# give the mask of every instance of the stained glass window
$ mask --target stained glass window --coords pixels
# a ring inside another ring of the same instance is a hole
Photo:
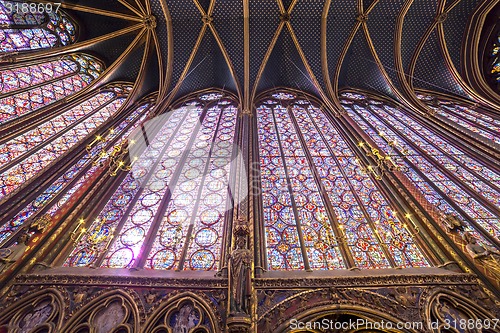
[[[100,75],[103,70],[103,66],[96,58],[82,54],[73,54],[56,60],[19,67],[13,67],[4,69],[0,74],[0,124],[7,122],[41,109],[50,105],[65,97],[70,96],[80,91],[87,86]]]
[[[0,146],[0,155],[3,162],[0,168],[0,199],[1,199],[18,189],[21,185],[27,182],[73,148],[91,133],[99,130],[100,126],[117,112],[125,101],[130,87],[125,89],[116,87],[112,89],[106,89],[86,99],[60,115],[45,122],[33,129],[16,137]]]
[[[489,71],[494,83],[498,86],[500,83],[500,31],[499,31],[494,41],[492,49],[490,55],[490,59],[491,59],[489,63],[490,65]]]
[[[476,106],[472,106],[465,103],[456,102],[449,99],[445,99],[425,94],[417,94],[417,97],[429,105],[433,109],[435,110],[437,115],[446,118],[454,124],[457,124],[466,129],[500,145],[500,116],[494,113],[484,109],[478,110]]]
[[[19,1],[0,1],[0,24],[8,27],[0,29],[0,54],[5,53],[49,48],[71,44],[76,40],[76,27],[74,23],[61,9],[56,14],[55,9],[49,13],[34,14],[29,11],[17,10],[14,9],[16,5],[21,7],[27,2]]]
[[[350,117],[370,136],[373,141],[401,167],[403,171],[416,188],[421,191],[425,198],[444,214],[456,214],[467,227],[467,230],[473,232],[483,243],[488,244],[490,238],[498,238],[500,234],[500,228],[498,207],[500,206],[500,175],[483,164],[467,155],[460,147],[416,118],[410,112],[379,101],[375,104],[355,102],[351,99],[347,99],[348,95],[342,95],[344,107]]]
[[[311,269],[337,269],[355,266],[361,268],[415,267],[427,266],[428,262],[388,202],[369,175],[364,173],[354,153],[344,140],[336,127],[321,109],[304,99],[297,99],[293,94],[282,92],[268,97],[257,106],[257,123],[262,191],[263,219],[265,226],[268,268],[272,270]]]
[[[102,160],[113,151],[114,147],[121,144],[123,140],[129,136],[144,120],[152,104],[147,102],[134,109],[127,117],[103,135],[104,141],[90,151],[90,153],[79,160],[60,177],[40,194],[36,199],[23,208],[20,212],[0,228],[0,244],[2,244],[6,239],[20,228],[28,218],[30,218],[36,214],[47,212],[52,215],[67,202],[72,195],[89,179],[92,178],[98,167],[96,163],[98,155]],[[100,154],[105,151],[105,155]]]
[[[231,159],[236,148],[234,144],[238,110],[235,102],[221,93],[208,93],[185,102],[177,109],[150,121],[150,128],[162,125],[156,136],[149,143],[115,192],[99,214],[92,218],[93,223],[66,261],[67,266],[94,266],[121,268],[136,266],[156,269],[205,270],[218,270],[225,219],[230,215],[229,179],[234,167]]]

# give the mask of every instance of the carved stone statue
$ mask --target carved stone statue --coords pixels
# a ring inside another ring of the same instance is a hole
[[[0,273],[2,273],[10,267],[14,263],[22,257],[26,250],[28,246],[27,245],[29,238],[25,232],[19,235],[17,240],[17,244],[9,246],[8,248],[4,248],[0,249]]]
[[[197,326],[199,322],[197,318],[196,311],[192,304],[187,304],[182,306],[177,317],[175,324],[173,328],[173,333],[187,333],[191,332],[191,329]]]
[[[496,277],[500,280],[500,252],[496,249],[481,245],[477,241],[477,240],[473,234],[469,232],[463,234],[463,239],[467,242],[466,249],[469,254],[473,259],[477,260],[486,268]]]
[[[249,333],[252,322],[251,304],[252,288],[252,254],[247,242],[249,234],[249,229],[247,223],[243,218],[239,218],[234,228],[235,244],[234,248],[229,255],[229,315],[227,319],[227,333]]]
[[[464,230],[464,225],[462,221],[459,219],[455,213],[451,213],[453,214],[447,214],[443,216],[443,222],[450,231]]]
[[[474,259],[479,258],[490,255],[500,255],[500,252],[495,249],[487,247],[486,248],[481,245],[477,243],[477,240],[473,234],[469,232],[465,232],[467,233],[464,233],[463,238],[467,243],[467,244],[466,248],[468,252]]]
[[[251,293],[251,265],[252,259],[251,252],[246,247],[246,236],[238,236],[236,243],[236,249],[234,249],[230,255],[231,265],[231,290],[232,296],[231,307],[231,311],[237,313],[249,313],[249,300]]]
[[[29,227],[29,229],[37,232],[38,233],[42,233],[46,231],[50,225],[51,223],[51,215],[49,214],[45,214],[31,223]]]

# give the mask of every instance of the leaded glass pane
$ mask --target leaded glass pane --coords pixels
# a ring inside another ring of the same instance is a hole
[[[179,108],[150,122],[150,129],[164,122],[157,134],[141,154],[134,165],[71,254],[64,265],[79,266],[97,265],[117,268],[144,265],[149,269],[218,270],[226,215],[232,209],[229,205],[228,188],[233,167],[232,158],[238,111],[233,100],[221,93],[215,92],[201,95],[196,99],[187,101]]]
[[[119,97],[115,91],[104,91],[80,103],[55,120],[50,120],[25,135],[21,135],[2,146],[2,158],[9,162],[0,167],[0,198],[5,197],[20,187],[23,183],[27,182],[74,147],[83,139],[93,132],[97,131],[101,125],[117,112],[125,101],[126,97]],[[34,150],[29,154],[24,152],[29,149]],[[82,121],[76,121],[79,117]],[[58,135],[54,135],[59,131]]]
[[[489,241],[478,232],[474,222],[492,236],[498,238],[500,231],[500,226],[497,215],[491,207],[498,207],[500,202],[499,186],[500,175],[469,156],[456,144],[415,119],[405,110],[396,108],[384,103],[376,105],[368,104],[345,103],[344,107],[348,114],[395,163],[401,167],[405,174],[417,189],[421,191],[425,198],[444,214],[457,214],[469,231],[473,232],[483,243],[489,244]],[[484,201],[492,203],[485,206]]]
[[[262,200],[267,249],[267,261],[269,269],[304,269],[306,260],[311,269],[331,269],[346,268],[345,259],[341,253],[340,246],[345,245],[356,267],[364,268],[411,267],[427,266],[428,262],[386,200],[370,177],[363,170],[354,153],[322,110],[311,105],[309,101],[302,99],[295,100],[295,95],[283,92],[272,95],[270,99],[265,99],[257,109],[257,125],[259,138],[260,171],[262,186]],[[362,100],[363,96],[353,94],[353,98]]]
[[[9,26],[0,30],[0,53],[8,53],[49,48],[67,45],[76,41],[76,30],[75,25],[69,17],[60,10],[55,14],[55,10],[49,13],[39,14],[32,14],[29,10],[25,12],[21,9],[23,5],[30,5],[23,1],[1,1],[0,2],[0,23]]]
[[[0,124],[13,120],[39,110],[80,91],[86,87],[94,80],[98,78],[103,69],[103,67],[98,60],[93,57],[81,54],[74,54],[60,59],[38,64],[4,70],[0,75],[0,120]]]
[[[78,161],[32,202],[23,209],[13,218],[8,221],[4,226],[0,228],[0,243],[2,243],[13,233],[21,227],[26,220],[43,209],[48,205],[52,205],[48,212],[50,215],[54,215],[56,211],[62,207],[76,191],[78,191],[87,180],[93,177],[99,166],[92,163],[103,150],[106,155],[100,157],[105,158],[113,151],[114,147],[121,144],[124,138],[128,137],[133,130],[139,126],[146,116],[146,111],[152,106],[149,102],[137,108],[111,131],[105,136],[106,142],[111,142],[116,139],[118,139],[116,144],[106,148],[103,143],[91,150],[90,154],[85,156]]]

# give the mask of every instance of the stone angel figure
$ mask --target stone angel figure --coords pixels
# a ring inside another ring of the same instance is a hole
[[[29,238],[27,233],[23,233],[19,235],[17,240],[17,244],[9,246],[10,247],[0,249],[0,274],[7,270],[10,266],[20,259],[25,252],[28,246],[27,245]]]
[[[469,232],[465,232],[463,235],[463,239],[467,242],[466,249],[469,254],[473,259],[477,260],[486,268],[497,278],[500,280],[500,253],[497,249],[481,245],[477,241],[477,240],[473,234]]]
[[[450,231],[464,230],[464,226],[463,222],[459,219],[456,213],[451,213],[453,214],[447,214],[442,217],[443,222]]]

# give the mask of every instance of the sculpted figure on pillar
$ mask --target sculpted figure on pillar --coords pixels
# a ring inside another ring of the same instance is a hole
[[[247,239],[249,234],[249,229],[245,219],[238,219],[238,221],[234,231],[235,241],[235,247],[232,251],[229,257],[230,263],[230,269],[231,303],[230,309],[233,314],[249,314],[250,310],[251,284],[251,273],[252,255],[248,245]]]
[[[25,252],[28,246],[27,245],[29,238],[28,234],[23,232],[19,235],[17,240],[17,244],[9,246],[10,247],[0,249],[0,274],[2,273],[18,260],[20,259]]]
[[[473,259],[477,260],[496,277],[500,280],[500,252],[496,249],[484,246],[478,243],[477,244],[477,240],[473,234],[469,232],[465,232],[463,235],[463,239],[467,242],[466,249],[469,254]]]
[[[443,215],[443,222],[450,231],[464,230],[464,225],[462,221],[458,218],[456,214],[452,213],[454,214],[449,214]]]

